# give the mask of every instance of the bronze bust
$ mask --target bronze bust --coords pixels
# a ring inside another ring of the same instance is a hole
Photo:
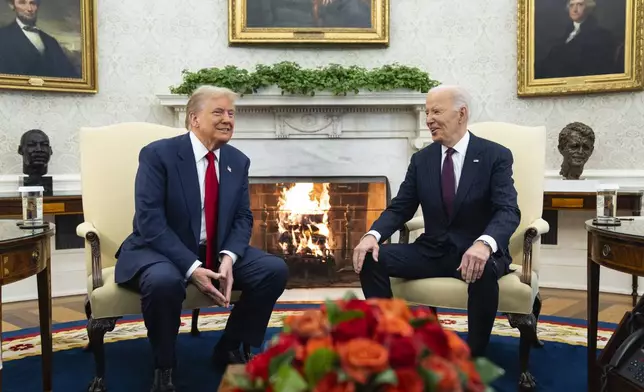
[[[24,133],[21,137],[18,152],[23,158],[23,173],[31,177],[42,177],[46,175],[48,171],[48,164],[53,151],[50,145],[49,137],[41,130],[35,128]]]
[[[558,148],[563,157],[560,173],[565,179],[579,179],[583,171],[584,166],[594,151],[595,134],[589,126],[579,122],[574,122],[565,126],[559,133]]]

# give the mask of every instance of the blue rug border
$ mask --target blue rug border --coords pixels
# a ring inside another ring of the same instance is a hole
[[[539,320],[564,324],[579,327],[586,327],[587,323],[585,319],[569,318],[556,316],[540,315]],[[312,302],[308,303],[279,303],[275,305],[274,310],[292,310],[314,308],[320,306],[321,302]],[[19,338],[28,335],[39,333],[40,327],[33,327],[12,331],[2,332],[2,340]],[[76,321],[61,323],[56,323],[52,325],[52,329],[55,333],[57,330],[74,328],[86,326],[87,322],[85,319]],[[213,308],[205,308],[201,309],[201,314],[227,313],[227,309],[211,307]],[[466,310],[446,308],[437,308],[438,313],[466,314]],[[599,322],[597,327],[605,329],[616,329],[618,324],[606,322]],[[142,320],[142,316],[140,315],[131,315],[122,317],[119,321],[137,321]],[[192,311],[184,311],[181,316],[190,316]],[[503,316],[499,312],[496,316]]]

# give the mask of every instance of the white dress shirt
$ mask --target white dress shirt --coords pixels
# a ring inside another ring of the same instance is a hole
[[[566,43],[568,43],[576,37],[580,30],[580,27],[581,23],[577,22],[573,22],[574,28],[567,38]]]
[[[205,193],[205,182],[206,170],[208,166],[208,162],[206,156],[209,151],[196,136],[193,132],[189,132],[190,140],[192,145],[195,158],[200,190],[201,206],[200,244],[205,244],[206,240],[206,223],[204,207]],[[219,149],[213,151],[217,163],[215,166],[215,170],[218,181],[220,176],[219,160],[220,152]],[[196,268],[200,267],[202,264],[198,259],[187,272],[186,279],[190,277]],[[228,250],[222,250],[219,255],[225,254],[229,255],[233,260],[233,264],[237,261],[238,255]]]
[[[469,130],[453,148],[455,151],[452,156],[455,178],[455,183],[456,187],[455,192],[457,191],[465,159],[466,154],[470,139]],[[493,254],[498,250],[496,241],[490,235],[482,235],[477,240],[484,241],[490,244]],[[441,148],[442,153],[441,168],[441,172],[444,163],[448,147],[442,145]],[[366,235],[372,234],[377,240],[379,242],[381,238],[381,234],[374,230],[372,230],[365,234]]]
[[[45,46],[41,36],[39,32],[27,31],[23,29],[26,25],[16,18],[17,23],[23,33],[40,53],[43,54],[45,51]]]

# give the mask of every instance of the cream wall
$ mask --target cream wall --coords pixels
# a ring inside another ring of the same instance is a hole
[[[0,97],[0,181],[10,179],[21,172],[21,158],[16,152],[20,135],[29,128],[41,128],[50,135],[54,151],[49,173],[75,179],[78,172],[78,127],[95,126],[124,121],[145,121],[172,124],[172,112],[158,104],[156,94],[168,93],[168,86],[180,82],[180,70],[232,64],[250,68],[259,63],[272,63],[285,60],[296,61],[306,67],[331,63],[354,64],[371,67],[394,62],[417,66],[429,72],[432,77],[444,83],[464,85],[472,92],[474,102],[472,121],[508,121],[526,125],[546,124],[548,131],[547,176],[556,175],[561,160],[556,148],[557,133],[566,124],[573,121],[583,121],[595,130],[597,137],[596,149],[586,167],[601,179],[607,173],[631,176],[627,170],[644,168],[638,155],[644,148],[644,93],[637,93],[568,97],[521,99],[516,98],[516,0],[391,0],[391,46],[386,49],[325,48],[306,49],[290,47],[274,48],[229,48],[227,44],[227,0],[194,1],[187,6],[168,0],[158,0],[153,3],[113,0],[98,2],[98,40],[99,94],[82,95],[1,91]],[[68,292],[64,281],[85,272],[65,266],[54,279],[54,293]],[[24,283],[25,291],[14,292],[16,298],[28,296],[31,283]],[[575,268],[583,283],[583,268]],[[12,296],[8,287],[3,296]],[[643,177],[640,170],[634,177]],[[579,219],[561,219],[566,222]]]
[[[78,173],[77,130],[80,125],[102,125],[118,121],[141,120],[170,123],[171,113],[157,105],[155,94],[167,92],[168,86],[180,82],[180,70],[231,64],[252,68],[256,63],[271,63],[283,60],[296,61],[307,67],[331,63],[358,64],[369,67],[397,61],[421,67],[441,82],[462,84],[471,90],[475,104],[473,120],[499,120],[531,125],[546,124],[549,133],[548,168],[557,170],[560,160],[556,147],[557,132],[569,121],[584,121],[597,132],[598,145],[587,167],[591,169],[640,169],[637,151],[644,149],[644,93],[630,93],[584,97],[521,99],[516,98],[516,0],[391,0],[391,46],[387,49],[296,49],[228,48],[227,43],[227,0],[198,1],[184,7],[175,1],[157,0],[152,6],[146,2],[113,0],[98,2],[99,93],[93,96],[44,93],[0,92],[0,174],[21,173],[21,163],[16,151],[20,134],[29,128],[41,128],[51,135],[55,154],[52,159],[51,174]]]

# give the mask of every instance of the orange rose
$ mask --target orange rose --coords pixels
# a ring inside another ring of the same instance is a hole
[[[453,364],[440,356],[436,355],[431,355],[423,361],[422,367],[438,375],[440,380],[437,386],[437,392],[461,392],[463,391],[457,370]]]
[[[302,338],[321,337],[328,335],[330,328],[329,322],[322,312],[318,310],[308,310],[299,315],[290,315],[284,320],[284,324],[289,327],[292,333]]]
[[[321,348],[326,348],[333,349],[333,344],[332,340],[330,336],[321,337],[311,338],[307,340],[304,346],[299,346],[296,350],[296,359],[301,361],[305,361],[307,357],[311,355],[315,351]]]
[[[395,299],[371,299],[367,300],[369,304],[376,306],[385,316],[389,316],[402,319],[408,322],[412,317],[412,313],[407,304],[405,300]]]
[[[350,382],[338,382],[338,375],[335,373],[329,373],[323,378],[318,383],[313,390],[313,392],[355,392],[355,384]]]
[[[389,365],[388,351],[385,347],[378,343],[369,339],[361,338],[357,338],[338,345],[337,350],[342,366],[346,373],[356,381],[360,383],[365,384],[370,376],[385,370]]]
[[[385,388],[385,392],[424,392],[424,383],[419,375],[417,370],[413,368],[408,368],[406,369],[400,369],[396,370],[396,375],[398,380],[398,384],[394,386],[393,385],[389,385]]]
[[[469,360],[459,360],[456,364],[460,369],[467,377],[468,380],[465,389],[468,392],[483,392],[486,388],[473,362]]]
[[[447,340],[450,351],[449,356],[452,360],[465,360],[470,358],[470,349],[468,345],[456,332],[449,330],[444,330]]]
[[[398,317],[390,316],[385,316],[379,320],[376,330],[377,333],[387,335],[398,335],[404,337],[408,337],[413,336],[414,330],[408,321]]]

